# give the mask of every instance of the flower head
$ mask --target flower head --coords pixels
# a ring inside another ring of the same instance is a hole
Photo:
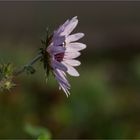
[[[70,88],[70,85],[66,77],[66,73],[70,74],[69,75],[77,77],[79,74],[75,68],[74,67],[78,66],[81,64],[80,61],[74,59],[81,55],[80,54],[79,50],[80,51],[86,48],[86,45],[82,43],[76,42],[77,41],[83,37],[85,35],[82,33],[77,33],[70,35],[73,30],[74,30],[78,23],[78,21],[77,17],[74,17],[70,20],[68,20],[55,31],[54,32],[52,36],[51,41],[49,45],[46,50],[49,55],[50,59],[49,57],[50,61],[49,64],[55,77],[59,84],[59,89],[61,89],[65,92],[67,96],[71,93],[69,92]]]
[[[13,77],[14,77],[13,73],[14,69],[12,64],[10,63],[6,64],[0,64],[0,91],[7,90],[9,90],[14,86],[16,85],[13,83]]]

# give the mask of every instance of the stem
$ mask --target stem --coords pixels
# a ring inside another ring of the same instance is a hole
[[[31,66],[39,60],[42,56],[42,54],[40,53],[35,57],[30,61],[30,62],[25,65],[20,69],[13,74],[16,76],[24,72],[26,68],[26,67]]]
[[[42,56],[41,52],[40,54],[39,54],[32,60],[26,65],[24,66],[31,66],[32,65],[39,60]]]

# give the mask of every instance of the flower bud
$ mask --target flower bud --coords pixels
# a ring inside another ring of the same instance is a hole
[[[1,91],[5,90],[9,90],[14,86],[16,85],[13,83],[13,72],[14,68],[13,70],[13,65],[9,63],[7,64],[0,64],[0,89]]]

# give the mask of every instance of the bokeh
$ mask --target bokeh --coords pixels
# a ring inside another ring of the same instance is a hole
[[[45,74],[41,62],[35,65],[37,72],[33,75],[22,74],[15,79],[16,85],[14,88],[9,91],[5,91],[0,94],[0,138],[35,138],[37,137],[27,132],[27,126],[36,127],[42,127],[48,131],[52,138],[66,139],[71,138],[77,139],[88,138],[99,138],[103,139],[112,138],[128,138],[132,139],[136,138],[140,138],[140,53],[140,2],[83,2],[66,1],[56,2],[52,1],[16,2],[7,2],[0,2],[0,59],[1,63],[13,62],[15,66],[19,67],[25,64],[35,56],[41,46],[40,40],[43,36],[47,26],[52,31],[55,29],[67,19],[77,15],[80,22],[74,32],[81,32],[85,33],[85,37],[80,41],[88,45],[86,49],[82,51],[82,54],[79,59],[83,64],[77,68],[80,73],[80,77],[76,78],[68,76],[71,84],[71,94],[68,99],[62,91],[58,90],[58,85],[53,76],[49,77],[48,81],[45,80]]]

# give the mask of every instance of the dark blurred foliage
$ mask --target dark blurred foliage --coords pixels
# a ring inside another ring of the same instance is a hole
[[[46,84],[43,68],[39,62],[36,66],[37,72],[33,75],[29,75],[23,74],[15,79],[16,87],[6,92],[0,93],[0,138],[30,138],[35,137],[28,134],[25,130],[25,125],[30,124],[33,126],[39,126],[45,128],[50,132],[53,138],[76,138],[74,139],[83,138],[140,138],[140,52],[140,2],[88,2],[83,2],[0,2],[0,61],[8,63],[10,60],[17,66],[21,66],[33,58],[36,54],[41,44],[40,39],[43,35],[47,26],[52,30],[55,29],[67,19],[77,15],[79,19],[79,24],[75,31],[76,32],[84,32],[85,36],[81,41],[87,44],[87,49],[82,52],[82,56],[78,59],[83,63],[78,69],[81,76],[78,78],[68,77],[72,86],[71,90],[71,94],[68,99],[63,92],[58,90],[58,85],[53,76],[50,77]]]

